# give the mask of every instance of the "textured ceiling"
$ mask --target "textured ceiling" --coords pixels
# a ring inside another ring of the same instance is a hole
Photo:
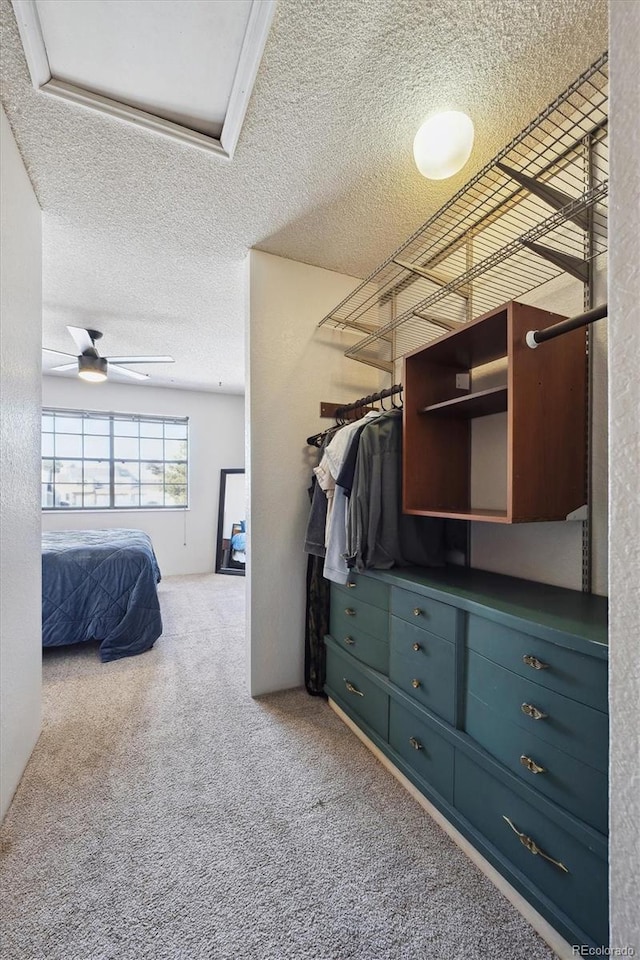
[[[154,383],[199,388],[241,392],[244,381],[244,259],[250,246],[359,277],[365,276],[607,47],[607,0],[280,0],[234,159],[230,164],[200,150],[33,91],[9,0],[0,0],[2,31],[1,97],[44,212],[44,341],[48,347],[69,350],[65,323],[96,327],[104,332],[104,353],[172,353],[178,362],[170,368],[151,368]],[[451,107],[467,111],[476,123],[476,144],[469,163],[457,177],[438,183],[423,180],[412,163],[414,131],[429,113]]]

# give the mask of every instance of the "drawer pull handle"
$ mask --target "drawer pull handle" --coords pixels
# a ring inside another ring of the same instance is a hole
[[[356,588],[357,584],[354,582],[349,581],[347,585],[349,589],[350,588]]]
[[[412,644],[412,648],[415,652],[419,652],[421,649],[421,644],[417,642],[416,642]]]
[[[348,636],[344,638],[344,643],[351,646],[351,645],[355,645],[356,642],[352,637]]]
[[[409,738],[409,742],[413,748],[417,751],[422,750],[424,746],[413,736]]]
[[[523,662],[527,665],[537,670],[541,670],[548,669],[549,665],[541,661],[534,656],[528,654],[523,656]]]
[[[539,720],[547,718],[547,714],[541,711],[536,707],[532,705],[524,702],[521,706],[521,711],[526,715],[535,720]]]
[[[346,608],[344,613],[348,616],[354,616],[356,615],[356,611],[354,609],[350,608]]]
[[[538,774],[546,772],[546,769],[538,764],[533,760],[525,755],[520,755],[520,763],[529,770],[532,774]]]
[[[423,610],[417,607],[413,609],[413,614],[415,617],[419,617],[423,614]]]
[[[532,838],[519,831],[510,819],[503,815],[503,818],[529,852],[535,855],[539,855],[546,860],[566,873],[569,873],[568,868],[561,862],[552,858],[541,850]]]
[[[343,678],[347,689],[350,693],[364,698],[364,693],[361,691],[345,678]]]
[[[420,680],[414,678],[413,680],[412,678],[411,684],[414,689],[418,689],[421,685],[421,684]]]

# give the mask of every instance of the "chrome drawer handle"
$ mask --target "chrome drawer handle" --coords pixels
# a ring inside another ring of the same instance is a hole
[[[356,615],[356,611],[351,608],[346,608],[344,613],[348,616],[354,616]]]
[[[344,638],[344,643],[348,645],[355,645],[356,642],[352,637],[348,636]]]
[[[349,581],[347,584],[348,588],[356,588],[357,584],[354,582]]]
[[[521,711],[526,715],[535,720],[545,719],[548,715],[540,710],[536,707],[532,705],[524,702],[521,706]]]
[[[566,873],[569,873],[568,868],[561,862],[552,858],[541,850],[532,838],[519,831],[510,819],[503,815],[503,818],[518,837],[520,841],[531,854],[539,855],[546,860]]]
[[[523,656],[523,662],[527,665],[537,670],[541,670],[548,669],[549,665],[541,661],[534,656],[528,654]]]
[[[349,681],[345,678],[343,678],[347,689],[351,694],[357,695],[364,698],[364,693],[359,690]]]
[[[413,736],[409,738],[409,742],[413,748],[417,751],[422,750],[424,746]]]
[[[411,684],[414,689],[418,689],[421,685],[421,684],[420,680],[416,679],[412,679]]]
[[[417,607],[413,609],[413,614],[415,617],[419,617],[423,614],[423,610]]]
[[[546,769],[538,764],[533,760],[525,755],[520,755],[520,763],[533,774],[538,774],[546,772]]]
[[[416,642],[412,644],[412,647],[413,651],[418,652],[421,650],[421,644],[417,642]]]

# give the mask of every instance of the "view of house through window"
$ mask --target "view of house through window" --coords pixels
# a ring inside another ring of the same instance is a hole
[[[185,508],[188,504],[188,418],[168,418],[82,411],[72,411],[44,408],[42,419],[42,509],[70,509]]]

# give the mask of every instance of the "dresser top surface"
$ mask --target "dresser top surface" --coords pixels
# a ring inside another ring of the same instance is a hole
[[[578,640],[577,648],[584,647],[585,640],[593,656],[607,657],[607,598],[531,581],[509,577],[481,570],[450,565],[443,568],[430,569],[411,567],[366,571],[365,575],[449,603],[468,611],[518,629],[528,631],[549,640],[573,646],[572,637]]]

